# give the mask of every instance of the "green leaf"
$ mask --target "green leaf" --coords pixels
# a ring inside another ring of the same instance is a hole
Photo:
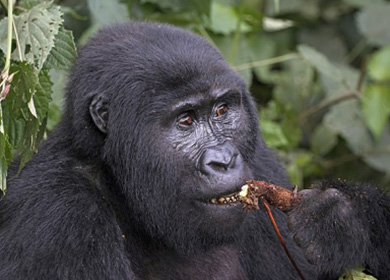
[[[308,106],[308,100],[313,98],[313,94],[312,90],[313,86],[314,71],[307,61],[296,59],[284,63],[284,67],[288,70],[282,75],[280,75],[278,79],[276,88],[274,92],[276,100],[281,103],[285,105],[286,107],[297,115]]]
[[[375,4],[379,4],[384,3],[384,0],[369,0],[371,1],[363,0],[343,0],[343,2],[344,2],[351,5],[358,7],[362,7],[369,6]]]
[[[126,5],[122,4],[117,0],[112,0],[108,1],[104,0],[87,0],[88,6],[91,13],[94,24],[99,26],[108,24],[113,23],[123,22],[124,21],[129,20],[128,11]]]
[[[51,82],[53,80],[52,90],[51,101],[49,104],[49,109],[47,125],[46,130],[52,131],[60,119],[63,104],[64,94],[66,83],[67,72],[64,70],[50,69],[49,73]]]
[[[357,155],[361,155],[366,151],[372,147],[373,143],[370,133],[366,125],[357,100],[343,100],[342,102],[331,106],[324,118],[324,124],[327,129],[342,136],[346,141],[350,149]],[[346,94],[355,92],[358,76],[357,72],[349,68],[337,66],[329,61],[324,55],[307,46],[302,45],[297,48],[302,56],[319,72],[322,84],[326,90],[327,98],[324,102],[328,101]]]
[[[311,147],[314,153],[321,155],[323,155],[327,154],[330,150],[334,148],[338,141],[337,136],[337,135],[334,131],[323,125],[320,125],[316,127],[311,139]]]
[[[218,34],[223,34],[225,35],[230,34],[236,31],[239,18],[238,15],[233,7],[216,2],[212,2],[211,11],[211,23],[209,27],[212,31]],[[244,22],[240,22],[240,32],[243,33],[248,31],[251,29],[249,25]]]
[[[204,14],[209,15],[210,13],[211,0],[191,0],[187,1],[177,0],[142,0],[139,2],[144,3],[150,3],[154,4],[163,9],[168,9],[175,12],[186,11],[195,11]]]
[[[16,72],[12,84],[11,89],[6,99],[2,102],[3,108],[3,117],[5,134],[8,138],[13,151],[21,156],[21,168],[28,161],[36,150],[36,146],[38,142],[38,133],[43,129],[42,125],[47,114],[51,91],[51,83],[46,69],[44,69],[40,72],[25,61],[17,65],[12,65],[11,72]]]
[[[356,269],[352,269],[348,270],[345,272],[343,274],[339,279],[340,280],[376,280],[376,278],[372,276],[365,273],[365,269],[363,268],[358,268]]]
[[[326,99],[333,99],[348,93],[352,93],[356,92],[356,89],[359,75],[357,71],[351,68],[344,65],[337,65],[329,61],[327,57],[321,53],[310,47],[305,45],[298,46],[298,51],[307,62],[315,68],[320,75],[320,80],[323,86],[326,91]]]
[[[356,87],[358,78],[358,72],[344,65],[337,65],[329,61],[329,60],[326,56],[312,48],[306,45],[299,45],[297,48],[302,57],[306,60],[320,73],[322,82],[324,86],[327,90],[328,97],[333,97],[337,95],[345,94],[347,92],[355,92]]]
[[[388,86],[371,84],[372,85],[367,86],[364,92],[364,96],[362,104],[363,113],[367,124],[374,136],[378,139],[381,135],[386,124],[388,124],[388,120],[390,115],[390,89]]]
[[[340,80],[342,76],[340,69],[339,69],[331,63],[329,61],[326,56],[312,48],[306,45],[299,45],[297,48],[299,52],[305,60],[307,60],[311,65],[315,67],[317,71],[323,75],[332,79]]]
[[[389,45],[379,50],[379,51],[373,54],[368,63],[367,68],[369,75],[374,79],[378,81],[383,81],[390,80],[390,45]]]
[[[390,3],[382,3],[375,5],[370,5],[366,7],[357,15],[357,24],[359,28],[361,33],[369,40],[369,42],[375,45],[383,46],[390,43],[390,31],[389,33],[390,19],[389,15],[390,13]]]
[[[64,29],[62,26],[59,30],[59,32],[55,38],[55,44],[50,53],[47,59],[46,63],[46,67],[51,68],[66,70],[72,65],[76,57],[76,46],[74,42],[74,38],[72,32]]]
[[[389,126],[385,126],[385,128],[379,140],[368,150],[364,153],[363,158],[364,162],[373,168],[389,175],[390,171],[390,130]]]
[[[211,35],[213,41],[221,52],[224,57],[229,63],[231,65],[240,65],[245,64],[251,61],[251,59],[247,44],[246,45],[246,40],[239,40],[237,49],[239,50],[234,56],[233,61],[231,60],[234,41],[232,34],[229,36]],[[248,85],[250,85],[252,80],[252,73],[251,69],[246,69],[238,71],[238,72],[245,80]]]
[[[35,105],[37,118],[27,124],[27,128],[25,132],[25,143],[26,147],[22,147],[22,153],[19,170],[20,168],[21,170],[24,166],[31,158],[36,151],[36,147],[38,143],[42,140],[44,134],[49,106],[50,98],[52,92],[51,90],[52,84],[49,77],[48,70],[44,68],[39,74],[39,84],[37,85],[35,94],[33,96],[33,100]],[[26,139],[27,138],[30,134],[30,139]]]
[[[27,63],[23,62],[18,65],[11,66],[11,71],[16,73],[13,80],[10,92],[7,97],[3,102],[3,111],[5,131],[9,137],[11,146],[15,149],[19,149],[23,146],[24,132],[27,122],[32,122],[37,119],[31,114],[27,104],[36,92],[36,89],[39,83],[38,71]]]
[[[25,9],[26,10],[28,10],[35,6],[40,4],[43,1],[39,0],[21,0],[23,1],[18,1],[18,6],[19,6]]]
[[[40,70],[54,45],[54,40],[63,21],[59,6],[52,5],[50,2],[43,2],[40,4],[35,6],[18,16],[13,16],[20,44],[20,55],[17,47],[12,53],[12,59],[19,60],[21,55],[23,60],[27,60],[30,64],[35,65]],[[7,19],[5,18],[0,23],[0,47],[3,52],[6,53]],[[15,39],[15,34],[13,34],[13,38]]]
[[[3,112],[1,102],[0,105],[0,190],[4,193],[5,193],[6,187],[6,183],[7,171],[8,167],[12,160],[12,149],[10,144],[5,133],[3,123]]]
[[[261,119],[261,125],[262,135],[265,141],[269,147],[274,148],[282,148],[288,146],[288,141],[284,134],[280,125],[274,122],[267,120],[265,120]]]
[[[372,139],[368,130],[366,126],[362,115],[359,109],[359,105],[357,100],[349,100],[335,105],[331,107],[329,111],[324,118],[324,125],[330,130],[339,134],[346,140],[349,147],[355,155],[361,155],[372,147],[373,143]]]

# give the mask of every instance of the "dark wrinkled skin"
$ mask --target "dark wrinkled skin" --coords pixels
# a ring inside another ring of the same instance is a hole
[[[300,279],[283,251],[264,209],[251,212],[244,211],[240,204],[220,206],[208,203],[210,199],[238,191],[244,179],[257,179],[288,187],[290,183],[281,165],[264,143],[260,134],[256,107],[242,79],[227,64],[209,43],[195,35],[167,25],[152,23],[128,23],[104,29],[82,49],[71,73],[67,89],[64,115],[58,127],[40,147],[38,152],[17,177],[9,181],[7,195],[0,203],[0,280],[43,279],[184,279],[221,279],[225,280],[280,279]],[[364,185],[322,182],[313,190],[307,191],[300,204],[288,215],[273,208],[275,219],[291,253],[307,279],[336,279],[344,268],[367,266],[379,279],[386,279],[390,273],[389,247],[390,200],[375,188]],[[10,172],[12,178],[17,168],[16,162]]]

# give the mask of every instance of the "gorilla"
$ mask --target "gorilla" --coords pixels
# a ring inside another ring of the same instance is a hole
[[[17,177],[9,181],[7,194],[0,203],[0,280],[45,279],[55,280],[158,279],[184,280],[193,279],[249,280],[256,279],[301,279],[284,252],[264,209],[247,212],[235,199],[245,179],[264,180],[290,189],[291,185],[281,165],[262,139],[255,105],[242,78],[232,70],[213,46],[195,34],[165,24],[146,22],[128,22],[103,29],[83,48],[70,74],[63,116],[56,129],[40,147],[38,152]],[[288,214],[273,208],[274,216],[291,254],[306,279],[337,279],[344,269],[366,267],[377,279],[390,279],[390,200],[383,192],[372,186],[336,180],[319,182],[310,189],[302,191],[300,203]]]

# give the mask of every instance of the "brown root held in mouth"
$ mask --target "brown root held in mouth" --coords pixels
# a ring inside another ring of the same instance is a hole
[[[277,208],[285,212],[291,210],[295,204],[299,199],[296,186],[294,186],[292,191],[288,189],[269,183],[262,181],[248,180],[242,188],[242,190],[240,193],[241,202],[245,210],[259,210],[259,198],[264,198],[268,203]]]

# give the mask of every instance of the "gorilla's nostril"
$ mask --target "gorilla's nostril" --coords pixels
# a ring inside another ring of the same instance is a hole
[[[228,165],[223,163],[216,162],[213,162],[206,164],[211,167],[213,170],[218,171],[220,172],[225,171],[228,169]]]

